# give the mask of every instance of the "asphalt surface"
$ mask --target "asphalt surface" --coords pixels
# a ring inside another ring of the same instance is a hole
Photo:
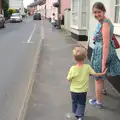
[[[22,106],[26,91],[27,91],[28,85],[31,78],[30,77],[35,64],[35,60],[37,49],[40,43],[41,39],[41,21],[33,21],[32,18],[28,17],[21,23],[7,23],[5,29],[0,29],[0,120],[18,120],[18,117],[21,111],[21,106]]]
[[[71,40],[71,37],[58,30],[54,30],[50,29],[52,28],[51,24],[47,21],[45,19],[44,23],[45,37],[43,44],[42,50],[40,56],[39,62],[36,73],[36,78],[34,84],[32,93],[29,102],[26,114],[25,120],[64,120],[67,118],[65,117],[67,113],[71,113],[71,101],[69,89],[69,84],[67,80],[66,79],[67,73],[70,66],[75,63],[72,56],[72,48],[77,42]],[[89,87],[88,96],[85,115],[85,119],[83,120],[119,120],[120,118],[120,96],[116,93],[115,92],[111,85],[106,81],[105,83],[105,87],[107,87],[108,96],[104,96],[103,104],[104,102],[104,109],[98,109],[89,105],[89,104],[88,100],[94,97],[95,95],[95,86],[93,78],[91,76],[89,83]]]

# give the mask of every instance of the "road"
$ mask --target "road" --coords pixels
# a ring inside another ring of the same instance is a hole
[[[41,22],[39,21],[33,21],[32,18],[27,18],[21,23],[10,23],[6,24],[6,28],[4,29],[0,29],[0,120],[18,120],[18,117],[20,113],[23,102],[28,86],[33,68],[34,68],[36,55],[37,52],[40,44],[41,38]]]

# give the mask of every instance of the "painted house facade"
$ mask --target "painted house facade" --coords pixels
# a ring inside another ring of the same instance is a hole
[[[80,41],[88,41],[88,53],[89,59],[90,59],[92,51],[94,48],[93,40],[92,40],[94,32],[95,29],[98,22],[95,20],[93,15],[92,14],[92,7],[95,2],[98,2],[98,0],[72,0],[71,3],[71,36],[75,38]],[[114,26],[114,33],[118,39],[119,43],[120,41],[120,0],[101,0],[101,2],[103,2],[106,8],[107,12],[106,11],[106,16],[113,22]],[[116,77],[111,77],[108,79],[116,89],[116,90],[120,92],[120,76],[114,76]],[[116,51],[118,56],[120,59],[120,49],[119,49],[117,50]]]
[[[46,18],[51,18],[52,14],[55,13],[55,17],[57,21],[58,17],[58,8],[54,7],[53,4],[54,3],[58,1],[59,0],[46,0],[46,4],[41,6],[40,7],[40,11],[44,14],[46,14]],[[64,15],[64,9],[72,7],[71,6],[71,0],[61,0],[61,15]],[[45,11],[46,9],[46,13]]]
[[[9,6],[10,8],[19,9],[21,8],[21,5],[23,0],[9,0]]]

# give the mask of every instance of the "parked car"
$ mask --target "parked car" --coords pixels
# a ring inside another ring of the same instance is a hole
[[[34,13],[33,18],[33,20],[41,20],[41,14],[39,13]]]
[[[3,15],[1,13],[0,16],[0,27],[3,28],[5,27],[5,19]]]
[[[13,14],[12,14],[10,18],[10,22],[22,22],[22,17],[20,13],[15,13]]]

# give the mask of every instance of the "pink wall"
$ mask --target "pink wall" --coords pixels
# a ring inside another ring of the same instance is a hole
[[[64,9],[69,8],[71,8],[71,2],[70,1],[72,0],[61,0],[61,12],[62,16],[64,13]]]
[[[58,14],[57,8],[53,7],[53,3],[57,1],[58,0],[46,0],[46,16],[47,18],[51,18],[52,14],[55,13],[55,17],[57,20],[57,12]]]
[[[58,9],[54,7],[53,8],[53,3],[59,1],[57,0],[46,0],[46,14],[47,18],[50,18],[52,15],[52,13],[55,13],[55,17],[57,21],[58,15]],[[61,0],[61,12],[62,16],[64,13],[64,9],[69,8],[71,7],[71,3],[69,2],[72,0]]]

